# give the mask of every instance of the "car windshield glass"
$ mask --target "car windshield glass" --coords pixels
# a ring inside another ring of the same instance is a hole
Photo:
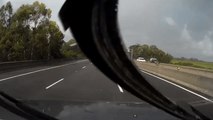
[[[60,1],[46,0],[39,1],[33,0],[0,0],[0,94],[5,93],[32,108],[55,118],[64,120],[71,119],[79,120],[86,119],[110,120],[119,119],[126,120],[133,119],[140,120],[142,119],[147,120],[154,119],[163,120],[167,119],[172,120],[177,120],[177,118],[151,105],[131,94],[119,85],[113,82],[100,71],[95,66],[86,56],[81,50],[75,39],[69,30],[65,31],[58,15],[61,8],[65,0]],[[161,2],[150,0],[119,0],[118,15],[121,34],[127,50],[127,55],[132,61],[147,81],[170,100],[178,103],[180,101],[184,103],[194,105],[205,110],[209,110],[203,104],[210,106],[209,103],[213,102],[211,99],[213,95],[211,86],[213,78],[213,67],[212,58],[213,44],[211,39],[213,35],[213,25],[210,21],[212,17],[210,12],[213,2],[187,2],[183,0],[160,0]],[[8,110],[4,109],[4,103],[0,103],[0,119],[6,120],[22,119],[21,117],[14,114],[13,110]],[[7,98],[0,96],[0,100],[7,100]],[[8,99],[10,104],[14,103],[13,99]],[[201,7],[206,5],[210,7]]]

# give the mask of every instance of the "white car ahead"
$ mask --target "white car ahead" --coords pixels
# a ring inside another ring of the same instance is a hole
[[[138,61],[142,62],[146,62],[146,60],[142,57],[138,57],[137,60]]]

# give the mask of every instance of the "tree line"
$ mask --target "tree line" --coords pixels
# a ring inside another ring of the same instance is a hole
[[[50,20],[51,16],[51,10],[47,8],[45,4],[44,4],[37,1],[31,4],[22,4],[14,13],[12,5],[8,2],[0,8],[0,62],[7,61],[33,60],[50,59],[55,59],[64,57],[63,53],[60,51],[65,43],[63,39],[64,37],[63,33],[60,31],[59,27],[55,21]]]
[[[201,62],[205,62],[201,60],[200,60],[197,58],[191,58],[181,57],[179,58],[174,58],[177,60],[185,60],[190,61]]]
[[[159,62],[166,63],[170,63],[173,58],[173,56],[168,53],[167,53],[162,50],[158,48],[156,48],[158,47],[154,45],[150,45],[150,46],[146,44],[142,45],[138,44],[134,45],[131,45],[129,48],[131,53],[132,51],[133,55],[133,58],[136,59],[139,57],[143,57],[144,59],[149,60],[151,58],[157,58]]]
[[[73,39],[71,39],[67,42],[66,42],[62,45],[61,52],[65,58],[75,58],[73,59],[77,58],[75,59],[81,58],[85,58],[86,57],[82,52],[79,47],[76,43],[77,42]]]

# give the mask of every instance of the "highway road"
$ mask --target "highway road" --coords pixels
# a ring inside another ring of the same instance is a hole
[[[0,74],[0,89],[13,96],[19,99],[26,100],[56,100],[79,101],[89,101],[93,102],[97,101],[112,102],[143,102],[126,91],[118,85],[112,82],[104,75],[88,60],[81,60],[77,61],[71,62],[61,65],[53,66],[43,66],[26,69],[10,72]],[[169,82],[164,79],[148,73],[142,72],[145,78],[155,87],[161,92],[166,95],[170,99],[175,101],[179,101],[194,102],[204,100],[211,101],[212,97],[197,92]]]

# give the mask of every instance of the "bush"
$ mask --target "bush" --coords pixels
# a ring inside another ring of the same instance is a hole
[[[194,64],[193,63],[185,62],[176,62],[178,63],[173,63],[177,65],[188,66],[194,66]]]

